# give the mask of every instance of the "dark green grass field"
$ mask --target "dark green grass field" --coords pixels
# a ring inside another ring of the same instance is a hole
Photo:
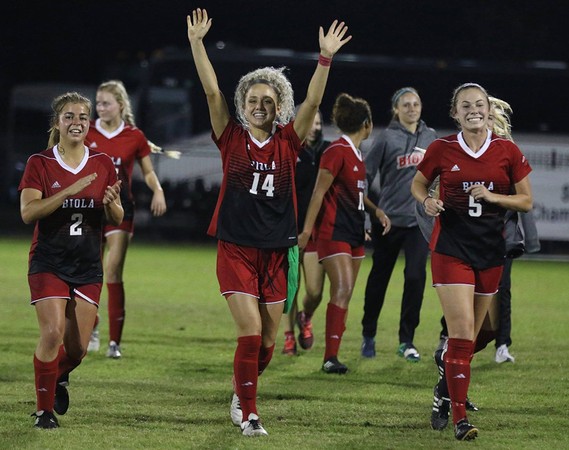
[[[431,356],[438,340],[440,309],[434,289],[428,286],[415,342],[424,359],[415,365],[396,356],[398,320],[403,267],[400,261],[396,267],[380,320],[375,360],[362,360],[360,353],[363,292],[371,261],[369,257],[364,261],[351,307],[340,355],[351,371],[345,376],[329,376],[320,371],[323,352],[324,305],[315,315],[315,348],[296,357],[281,356],[282,332],[279,338],[272,363],[260,379],[258,409],[270,436],[256,439],[242,437],[229,420],[232,365],[235,342],[233,325],[215,278],[215,248],[190,244],[164,245],[134,242],[129,252],[125,276],[127,311],[122,360],[109,360],[103,355],[107,332],[106,291],[102,296],[101,352],[89,355],[71,376],[69,413],[59,418],[61,427],[55,431],[35,430],[30,415],[35,409],[32,357],[39,333],[34,310],[30,305],[26,276],[28,239],[0,239],[0,449],[267,449],[449,449],[462,447],[490,449],[569,449],[569,384],[567,372],[569,355],[568,307],[569,295],[569,263],[557,261],[517,260],[513,269],[513,347],[516,363],[495,364],[493,345],[475,356],[469,395],[481,409],[469,417],[481,430],[477,441],[466,443],[456,442],[450,428],[442,432],[431,431],[429,421],[432,391],[437,375]]]

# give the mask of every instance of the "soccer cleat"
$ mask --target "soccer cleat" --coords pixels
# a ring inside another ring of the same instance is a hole
[[[505,344],[503,344],[498,347],[496,351],[495,358],[496,363],[510,362],[514,363],[515,359],[509,352],[508,346]]]
[[[440,337],[439,343],[435,351],[435,353],[437,352],[441,352],[445,349],[446,349],[448,342],[448,336],[442,335]]]
[[[230,409],[230,415],[232,422],[235,426],[241,426],[242,422],[243,416],[239,398],[238,398],[237,394],[233,393]]]
[[[331,357],[323,363],[322,367],[322,371],[326,373],[333,374],[344,374],[348,371],[348,367],[338,361],[337,357]]]
[[[415,348],[413,344],[403,343],[398,347],[397,354],[400,356],[405,358],[408,362],[420,362],[420,355],[416,348]]]
[[[58,421],[53,412],[49,412],[41,410],[30,415],[35,417],[34,427],[42,429],[54,429],[59,427]]]
[[[91,334],[87,350],[87,352],[98,352],[100,348],[100,345],[99,332],[97,328],[94,328]]]
[[[434,394],[433,405],[431,415],[431,425],[432,429],[437,430],[442,430],[447,427],[449,419],[450,403],[450,399],[439,395],[438,390],[438,383],[434,389]]]
[[[244,436],[254,437],[261,436],[267,436],[268,434],[261,424],[259,417],[253,413],[249,413],[248,420],[240,424],[241,429]]]
[[[122,354],[121,352],[120,345],[118,344],[114,341],[110,341],[106,356],[110,358],[117,359],[121,358]]]
[[[478,433],[478,429],[473,425],[468,422],[466,418],[461,420],[456,424],[454,429],[455,431],[455,436],[457,440],[465,441],[468,440],[473,440],[477,437]]]
[[[467,396],[466,400],[465,405],[467,411],[471,411],[475,412],[480,410],[479,409],[476,404],[474,404]]]
[[[300,330],[298,337],[299,344],[303,350],[307,350],[311,349],[313,345],[314,341],[314,336],[312,330],[312,323],[310,319],[306,317],[304,310],[298,313],[296,318],[297,324]]]
[[[286,336],[283,348],[282,353],[283,354],[291,356],[297,355],[297,349],[296,342],[293,335],[291,336]]]
[[[61,376],[56,385],[55,395],[54,410],[58,415],[63,415],[67,412],[69,405],[69,396],[67,388],[69,384],[69,375],[68,373]]]
[[[376,356],[375,343],[375,342],[374,338],[364,336],[363,339],[361,349],[361,356],[367,358],[372,358]]]

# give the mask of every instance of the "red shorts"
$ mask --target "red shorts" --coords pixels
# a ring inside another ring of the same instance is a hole
[[[128,232],[132,237],[134,230],[134,221],[130,220],[123,220],[120,225],[117,226],[105,225],[103,230],[103,234],[105,237],[111,234],[122,231]]]
[[[98,283],[79,285],[69,283],[61,279],[53,273],[44,272],[28,275],[28,279],[31,295],[31,305],[39,301],[52,298],[61,298],[66,299],[79,298],[98,306],[102,287],[102,283]]]
[[[352,247],[349,243],[342,241],[325,240],[319,239],[316,243],[319,261],[334,256],[345,254],[350,256],[354,259],[360,259],[365,257],[365,250],[363,245],[355,247]]]
[[[503,270],[503,266],[498,266],[480,270],[474,268],[463,261],[457,258],[435,252],[431,252],[431,267],[433,282],[433,286],[460,284],[473,285],[476,294],[485,295],[494,295],[498,290],[499,284]]]
[[[305,253],[310,253],[317,252],[317,245],[315,240],[311,239],[309,239],[307,244],[303,251]]]
[[[284,302],[287,297],[288,248],[276,249],[261,249],[243,246],[228,242],[219,240],[217,256],[217,276],[220,286],[221,294],[227,297],[236,293],[245,294],[259,299],[259,303],[263,304]]]

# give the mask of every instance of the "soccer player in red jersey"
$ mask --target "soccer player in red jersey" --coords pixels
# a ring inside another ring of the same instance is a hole
[[[391,225],[389,218],[365,196],[366,180],[366,171],[361,152],[359,149],[361,142],[369,137],[373,128],[371,110],[367,101],[341,93],[336,99],[333,109],[333,121],[343,134],[341,138],[331,143],[322,155],[315,187],[307,212],[302,232],[299,236],[299,247],[304,248],[307,244],[313,230],[319,259],[330,281],[330,300],[328,304],[326,315],[325,352],[322,370],[327,373],[345,374],[348,368],[337,359],[345,324],[349,303],[364,253],[365,225],[365,208],[377,218],[384,228],[383,234],[388,233]]]
[[[48,149],[29,158],[19,187],[21,192],[20,205],[22,220],[27,224],[36,223],[29,258],[28,280],[31,293],[31,304],[35,306],[40,332],[40,338],[34,354],[34,364],[37,405],[35,428],[55,428],[59,426],[55,413],[65,414],[69,404],[67,385],[69,373],[80,364],[85,355],[98,306],[103,276],[101,257],[102,224],[104,219],[115,225],[120,225],[124,214],[120,201],[120,184],[110,157],[85,147],[84,141],[88,131],[91,108],[91,101],[74,91],[57,97],[52,104],[53,112]]]
[[[466,412],[466,402],[470,376],[470,364],[474,351],[475,339],[481,327],[493,295],[497,293],[506,254],[504,238],[504,216],[507,209],[526,212],[532,208],[533,199],[528,175],[531,171],[528,161],[513,141],[495,135],[487,126],[491,103],[484,87],[474,83],[466,83],[456,88],[452,97],[450,115],[457,123],[461,131],[457,134],[435,140],[428,148],[411,186],[411,193],[423,206],[427,215],[436,217],[430,243],[432,276],[448,327],[448,349],[444,356],[445,375],[449,390],[455,435],[458,440],[468,440],[476,438],[479,429],[469,423]],[[440,176],[439,199],[432,198],[428,189],[437,176]]]
[[[285,338],[282,354],[297,355],[296,340],[294,334],[294,324],[298,324],[299,330],[298,340],[301,348],[307,350],[313,346],[312,318],[313,314],[321,302],[325,278],[324,270],[318,259],[315,241],[310,240],[307,245],[300,253],[300,263],[305,285],[305,294],[302,300],[302,310],[298,311],[296,295],[283,325]],[[307,136],[297,162],[295,179],[298,208],[298,223],[303,224],[307,209],[311,198],[319,168],[320,157],[331,142],[324,139],[322,132],[322,114],[319,110],[314,119],[313,126]]]
[[[351,39],[343,22],[334,21],[325,34],[321,26],[319,32],[320,56],[305,99],[293,121],[294,101],[292,88],[282,69],[270,67],[258,69],[243,76],[239,81],[235,94],[236,113],[239,123],[231,118],[225,98],[219,90],[216,74],[206,52],[203,39],[213,24],[205,9],[195,9],[187,18],[187,34],[197,72],[206,95],[212,128],[212,137],[220,150],[224,175],[218,200],[208,233],[218,239],[217,273],[221,294],[225,297],[236,326],[237,344],[234,359],[234,394],[230,411],[233,423],[240,426],[244,436],[261,436],[267,434],[259,419],[256,402],[258,377],[270,362],[287,295],[287,276],[298,276],[298,268],[289,264],[290,249],[297,249],[297,214],[294,177],[296,162],[303,142],[311,128],[325,89],[332,58],[337,51]]]
[[[135,120],[128,94],[122,82],[117,80],[110,80],[99,85],[96,95],[96,108],[98,119],[92,122],[86,140],[90,148],[109,155],[113,161],[118,175],[122,183],[121,198],[125,214],[123,222],[118,226],[105,224],[104,235],[107,251],[105,258],[105,277],[108,293],[109,343],[106,356],[116,359],[122,357],[121,344],[125,318],[125,293],[123,281],[123,271],[128,247],[134,231],[134,202],[132,188],[132,177],[135,161],[140,167],[146,184],[153,192],[150,209],[155,217],[162,216],[167,208],[164,193],[150,158],[151,144],[140,129],[136,127]],[[99,347],[98,317],[92,334],[89,350],[96,351]]]

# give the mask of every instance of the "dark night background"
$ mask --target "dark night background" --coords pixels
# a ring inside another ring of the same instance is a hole
[[[263,47],[286,48],[302,52],[318,52],[318,25],[328,26],[335,17],[347,22],[354,39],[341,50],[341,54],[374,55],[388,62],[379,67],[360,70],[353,64],[344,72],[336,74],[333,67],[324,109],[341,90],[369,99],[377,122],[384,123],[388,118],[389,100],[392,91],[403,85],[413,85],[419,89],[425,104],[424,119],[435,127],[452,127],[447,112],[451,89],[465,81],[481,82],[492,94],[509,100],[514,109],[514,124],[520,130],[566,132],[562,106],[569,98],[568,40],[567,25],[569,7],[566,2],[550,1],[310,1],[257,2],[249,1],[161,1],[121,0],[107,1],[60,0],[53,2],[11,4],[3,14],[0,85],[3,105],[7,105],[10,89],[14,84],[37,81],[65,81],[97,83],[110,76],[124,76],[130,91],[138,73],[127,70],[168,48],[178,48],[189,55],[184,16],[197,6],[206,7],[214,24],[206,39],[207,44],[223,41],[229,44],[256,49]],[[303,96],[312,66],[299,83],[293,83],[296,92]],[[5,122],[6,108],[2,108],[0,118]],[[235,78],[246,71],[242,69],[231,75]],[[224,73],[217,73],[221,83]],[[229,79],[231,87],[237,79]],[[270,65],[280,65],[275,59]]]
[[[14,161],[22,163],[30,152],[40,151],[46,140],[47,114],[34,118],[22,112],[20,134],[26,138],[39,133],[39,145],[15,145],[5,137],[11,118],[9,105],[13,86],[41,82],[81,83],[95,86],[108,78],[121,78],[138,102],[137,123],[150,139],[161,145],[169,142],[164,133],[172,122],[165,107],[148,94],[151,90],[185,95],[178,99],[178,105],[190,105],[191,114],[178,115],[178,123],[191,125],[192,133],[210,128],[204,96],[196,79],[187,39],[186,16],[196,7],[206,7],[214,23],[205,41],[222,89],[229,101],[239,77],[250,70],[264,65],[287,66],[298,102],[303,100],[318,50],[318,26],[328,27],[336,17],[347,22],[353,38],[334,59],[322,109],[327,118],[336,94],[344,92],[367,99],[371,105],[377,130],[390,119],[390,97],[397,88],[410,85],[419,89],[423,102],[423,117],[427,124],[439,130],[455,127],[447,113],[452,90],[462,82],[479,82],[492,94],[510,102],[513,108],[514,133],[568,135],[566,106],[569,101],[569,3],[564,1],[461,1],[392,0],[312,1],[219,1],[58,0],[40,2],[18,1],[4,5],[0,18],[0,139],[3,183],[14,190],[20,173],[11,174]],[[189,185],[169,198],[180,198],[182,211],[195,188]],[[291,56],[283,52],[260,56],[260,48],[287,49],[294,51]],[[171,205],[168,222],[173,222],[177,205]],[[179,220],[186,231],[189,227],[187,217]],[[201,211],[196,216],[209,218],[210,213]],[[39,101],[49,107],[52,97]],[[223,49],[215,49],[218,42],[225,42]]]

